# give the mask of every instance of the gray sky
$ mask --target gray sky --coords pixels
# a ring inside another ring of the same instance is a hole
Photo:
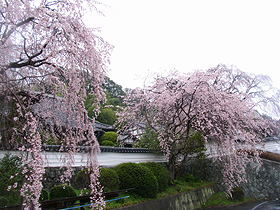
[[[181,72],[189,72],[195,69],[207,69],[222,63],[234,65],[243,71],[252,73],[269,75],[277,87],[280,88],[280,10],[280,1],[272,0],[197,0],[193,1],[185,0],[101,0],[109,6],[98,5],[98,8],[104,13],[106,18],[92,13],[85,17],[86,24],[90,27],[100,27],[102,37],[111,44],[115,46],[111,59],[109,77],[124,88],[133,88],[143,85],[143,78],[154,72],[160,72],[175,68]]]

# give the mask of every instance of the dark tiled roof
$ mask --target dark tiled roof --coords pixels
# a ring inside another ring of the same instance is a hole
[[[109,125],[96,121],[95,120],[94,130],[99,131],[97,130],[110,131],[114,131],[116,129],[115,126]]]
[[[100,146],[100,151],[103,152],[107,152],[126,153],[149,153],[150,151],[146,148],[132,148],[118,147],[114,147]],[[42,150],[50,152],[57,152],[62,151],[60,152],[65,152],[70,149],[72,149],[72,147],[69,147],[57,145],[43,145],[42,148]],[[89,152],[92,148],[93,147],[87,146],[77,146],[76,148],[76,152]]]

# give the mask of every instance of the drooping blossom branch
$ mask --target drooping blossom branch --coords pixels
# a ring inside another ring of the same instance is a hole
[[[38,122],[31,112],[25,114],[27,124],[23,128],[23,132],[26,133],[25,138],[26,142],[26,146],[21,147],[20,150],[25,154],[22,160],[24,164],[24,168],[22,172],[24,176],[24,182],[20,191],[20,194],[23,198],[23,205],[22,203],[24,209],[40,209],[39,196],[40,198],[42,187],[43,189],[42,182],[42,178],[45,171],[44,168],[44,161],[41,154],[41,140],[40,135],[38,131]]]
[[[118,113],[119,117],[118,122],[123,129],[122,132],[129,131],[129,129],[142,126],[143,123],[157,133],[160,147],[162,151],[169,159],[169,168],[171,180],[175,180],[176,170],[180,164],[186,161],[179,161],[191,154],[188,150],[192,136],[198,132],[202,134],[205,142],[213,149],[214,153],[212,155],[218,162],[222,162],[223,168],[224,182],[229,189],[236,185],[241,181],[245,181],[243,176],[245,163],[255,160],[259,163],[258,153],[256,146],[264,136],[272,134],[273,130],[276,126],[275,122],[264,119],[257,111],[257,100],[266,96],[261,90],[256,79],[260,80],[262,77],[254,77],[238,70],[237,73],[230,68],[224,65],[220,65],[216,68],[210,69],[207,71],[197,71],[181,76],[179,72],[173,71],[167,76],[158,75],[154,80],[153,84],[142,89],[138,88],[130,92],[123,101],[127,106],[123,112]],[[249,150],[256,154],[253,158],[249,159],[245,150]],[[254,93],[257,88],[261,92],[257,96]],[[274,105],[279,105],[279,101]],[[241,139],[242,144],[238,143]]]
[[[26,167],[25,174],[32,178],[26,177],[26,182],[23,186],[21,194],[24,198],[25,208],[39,208],[38,204],[41,176],[44,172],[34,158],[39,156],[40,147],[43,142],[41,136],[48,132],[55,141],[69,149],[67,159],[64,159],[66,168],[65,175],[62,180],[67,181],[71,173],[71,167],[75,150],[78,145],[86,145],[98,148],[98,144],[92,128],[94,122],[89,121],[84,105],[86,94],[94,95],[93,107],[95,107],[94,113],[98,114],[100,105],[106,98],[102,88],[112,46],[102,39],[95,30],[87,28],[82,20],[85,5],[97,11],[95,1],[87,0],[67,1],[54,1],[48,0],[40,1],[24,0],[20,1],[14,0],[8,0],[0,3],[0,20],[1,24],[0,33],[0,111],[1,123],[0,130],[2,147],[9,147],[24,146],[22,151],[29,156],[25,160],[31,162],[32,168]],[[98,176],[98,167],[94,167],[91,189],[97,195],[92,198],[101,201],[100,192],[101,190],[96,180]],[[97,157],[95,152],[92,157],[89,153],[89,160],[97,162]],[[36,182],[39,188],[34,187]]]

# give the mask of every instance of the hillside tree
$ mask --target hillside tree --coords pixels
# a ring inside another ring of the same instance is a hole
[[[101,105],[100,113],[99,113],[97,117],[94,112],[95,107],[92,105],[95,98],[94,96],[88,93],[84,104],[90,118],[94,118],[98,121],[107,124],[112,125],[116,122],[116,117],[115,113],[119,106],[123,106],[124,104],[122,103],[124,94],[126,93],[122,90],[122,86],[117,84],[112,80],[108,77],[105,77],[104,81],[102,85],[104,91],[106,95],[106,102]],[[88,91],[90,88],[90,86],[88,86]]]

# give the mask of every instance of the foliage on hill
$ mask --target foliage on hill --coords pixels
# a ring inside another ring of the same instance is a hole
[[[115,114],[117,105],[118,106],[124,106],[123,101],[123,97],[125,93],[122,88],[122,86],[117,84],[112,80],[108,77],[105,77],[105,78],[104,82],[102,86],[104,91],[106,95],[106,102],[102,104],[102,108],[99,110],[101,111],[98,116],[95,116],[94,113],[95,107],[93,106],[92,105],[96,98],[92,95],[88,94],[84,103],[87,111],[90,118],[96,117],[96,119],[100,122],[107,124],[112,125],[114,124],[117,118]]]

